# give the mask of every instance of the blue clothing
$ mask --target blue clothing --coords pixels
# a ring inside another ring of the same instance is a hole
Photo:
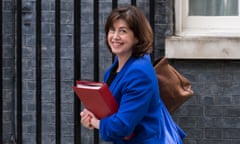
[[[119,104],[119,108],[118,112],[106,118],[100,119],[100,128],[99,130],[101,139],[107,141],[111,141],[115,144],[182,144],[182,140],[185,136],[185,133],[178,126],[173,120],[159,96],[158,83],[149,55],[145,55],[139,58],[131,57],[117,75],[114,80],[110,86],[110,89]],[[105,83],[110,74],[111,69],[119,63],[117,57],[114,62],[110,68],[106,72],[104,78]],[[134,133],[133,139],[128,140],[124,140],[123,137],[131,135],[129,134]]]

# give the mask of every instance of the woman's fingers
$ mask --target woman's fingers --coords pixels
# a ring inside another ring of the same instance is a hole
[[[89,113],[89,111],[83,110],[80,114],[81,118],[81,122],[83,126],[89,129],[93,129],[92,124],[91,126],[91,121],[92,117]]]

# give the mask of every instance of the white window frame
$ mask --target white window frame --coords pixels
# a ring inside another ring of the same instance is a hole
[[[205,17],[195,16],[187,16],[188,13],[187,8],[187,4],[188,0],[175,0],[175,35],[167,37],[165,41],[165,56],[169,58],[178,59],[236,59],[240,60],[240,17],[224,16],[215,16],[217,17],[209,16]],[[208,20],[208,23],[203,22]]]
[[[188,0],[177,0],[175,1],[176,21],[176,28],[175,26],[176,31],[176,35],[181,36],[226,36],[233,37],[240,36],[240,16],[188,16]],[[239,8],[240,8],[240,1],[239,3]],[[240,13],[240,9],[239,9],[239,13]]]

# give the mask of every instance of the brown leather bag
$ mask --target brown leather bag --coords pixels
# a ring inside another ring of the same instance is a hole
[[[156,72],[159,85],[159,87],[160,95],[168,110],[171,114],[178,108],[186,101],[191,97],[193,96],[194,92],[193,92],[191,84],[189,80],[182,75],[173,67],[169,64],[167,58],[165,57],[164,57],[157,59],[153,64],[154,68]]]

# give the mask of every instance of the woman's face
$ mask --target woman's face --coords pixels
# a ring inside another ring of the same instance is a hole
[[[125,21],[121,19],[119,19],[113,22],[113,27],[109,29],[107,37],[109,46],[111,47],[111,51],[116,55],[120,57],[123,56],[130,56],[132,55],[132,51],[133,47],[138,41],[136,37],[134,35],[133,31],[130,29]]]

